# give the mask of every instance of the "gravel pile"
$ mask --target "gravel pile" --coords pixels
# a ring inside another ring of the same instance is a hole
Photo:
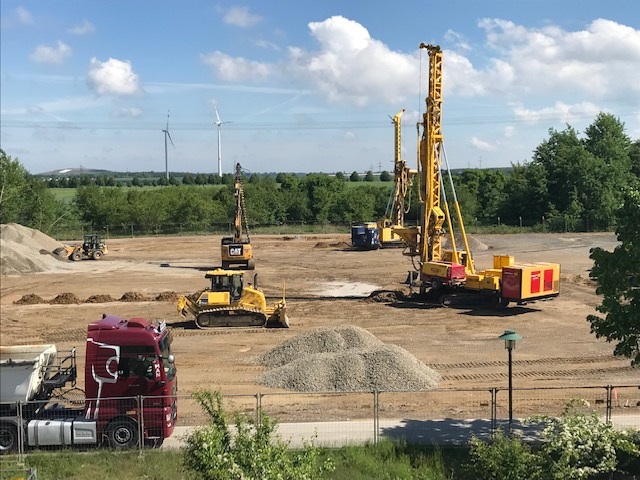
[[[335,353],[357,349],[366,350],[382,345],[381,341],[368,331],[356,326],[344,325],[339,327],[319,328],[292,338],[273,349],[259,356],[257,360],[262,365],[270,367],[278,367],[292,362],[299,359],[306,359],[310,354],[323,353]]]
[[[50,252],[63,245],[61,243],[41,232],[15,223],[0,225],[0,275],[17,275],[50,271],[60,268],[62,261]]]
[[[404,349],[396,345],[385,344],[365,330],[354,326],[339,326],[341,327],[317,329],[294,338],[257,358],[262,365],[276,367],[258,377],[258,382],[268,387],[305,392],[358,391],[430,390],[436,388],[441,377],[437,372],[418,360]]]

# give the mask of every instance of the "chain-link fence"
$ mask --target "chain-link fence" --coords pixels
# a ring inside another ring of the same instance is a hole
[[[525,420],[538,416],[558,417],[572,399],[582,399],[585,411],[595,413],[618,428],[637,428],[640,424],[640,385],[598,385],[578,387],[521,388],[510,390],[501,388],[418,391],[287,393],[258,393],[250,395],[222,395],[223,408],[226,413],[238,413],[253,423],[265,415],[278,423],[278,435],[294,449],[312,441],[317,446],[336,447],[352,444],[375,443],[384,438],[401,439],[411,444],[466,445],[473,437],[490,438],[497,429],[516,429],[526,440],[539,440],[539,432]],[[97,447],[116,449],[138,449],[141,453],[148,448],[180,448],[188,435],[198,427],[208,425],[210,419],[196,399],[186,394],[168,397],[136,397],[101,399],[63,398],[56,403],[22,402],[1,405],[3,415],[0,421],[0,452],[15,453],[21,459],[30,452],[71,448],[81,450]]]

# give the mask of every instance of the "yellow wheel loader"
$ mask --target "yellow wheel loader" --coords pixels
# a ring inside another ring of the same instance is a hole
[[[100,260],[108,251],[107,246],[98,234],[85,234],[82,244],[68,245],[58,248],[53,251],[54,254],[64,258],[65,257],[71,260],[76,261],[87,259]]]
[[[267,306],[264,293],[256,286],[257,276],[254,276],[254,284],[243,284],[244,271],[216,269],[208,272],[204,277],[210,280],[210,287],[205,289],[195,301],[190,300],[187,296],[182,296],[178,299],[177,310],[185,319],[189,313],[194,317],[196,326],[201,329],[213,327],[274,327],[289,328],[289,323],[286,314],[286,305],[284,297],[284,288],[282,299],[271,306]]]

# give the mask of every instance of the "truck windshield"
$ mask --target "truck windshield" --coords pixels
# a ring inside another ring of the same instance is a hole
[[[171,350],[171,336],[168,334],[161,340],[159,345],[161,353],[161,357],[163,365],[167,379],[167,381],[171,381],[175,377],[176,373],[176,368],[174,363],[169,362],[169,356],[172,355]]]

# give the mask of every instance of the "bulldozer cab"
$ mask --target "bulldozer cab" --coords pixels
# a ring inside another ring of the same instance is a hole
[[[211,279],[211,292],[229,292],[232,301],[238,301],[242,295],[243,287],[243,275],[240,273],[235,273],[231,274],[227,273],[228,274],[207,274],[207,277]]]

